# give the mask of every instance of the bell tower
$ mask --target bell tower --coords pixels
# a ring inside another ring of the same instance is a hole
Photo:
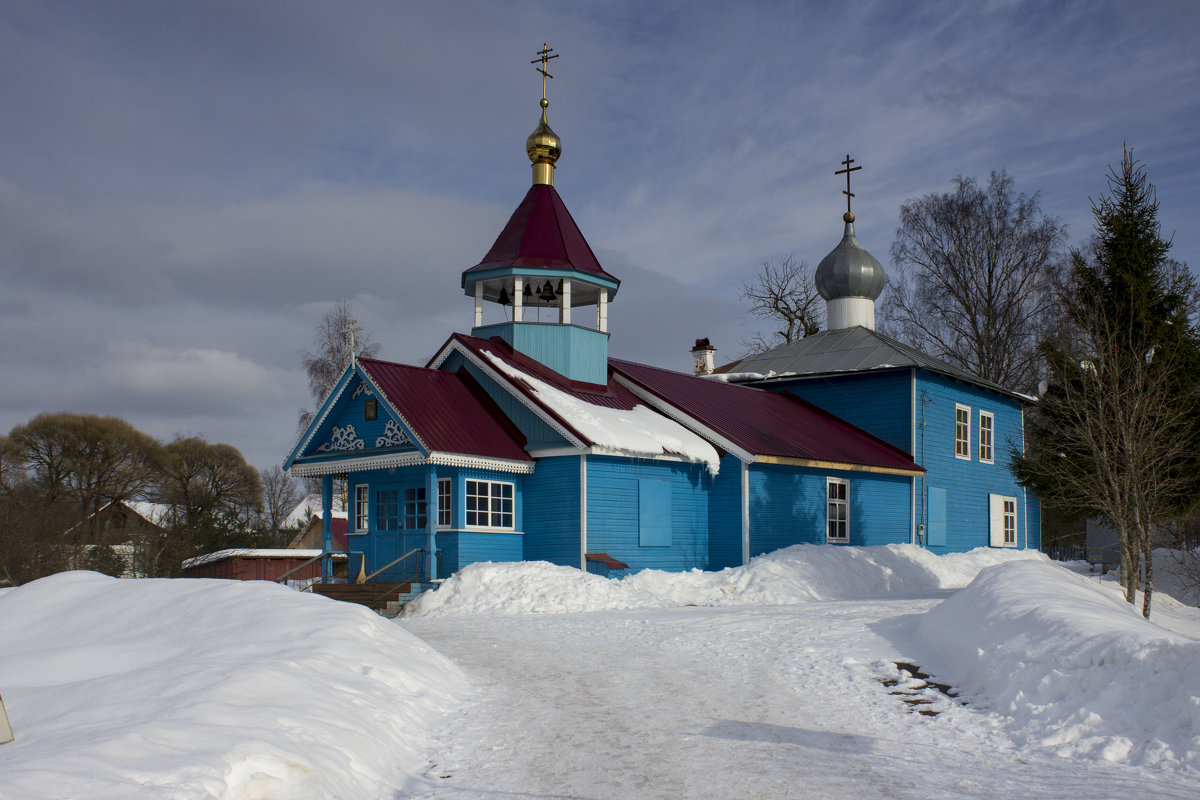
[[[476,302],[472,335],[482,338],[499,337],[519,351],[572,380],[600,384],[607,383],[608,331],[608,302],[614,297],[621,282],[604,271],[554,187],[555,168],[562,151],[561,141],[548,123],[546,90],[549,61],[559,56],[545,45],[533,62],[542,76],[541,117],[536,129],[526,138],[526,153],[532,165],[532,185],[482,261],[462,273],[462,288]],[[500,305],[506,321],[484,325],[485,303]],[[579,313],[587,306],[595,306],[595,315]]]

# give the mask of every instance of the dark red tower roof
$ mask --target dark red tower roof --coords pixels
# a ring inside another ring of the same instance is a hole
[[[619,283],[617,279],[604,271],[556,190],[551,185],[535,184],[530,188],[489,251],[479,264],[465,271],[463,275],[464,288],[469,273],[507,267],[558,269],[570,269]]]

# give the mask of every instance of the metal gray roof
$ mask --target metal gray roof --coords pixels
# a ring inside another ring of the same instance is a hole
[[[760,373],[764,380],[776,380],[794,376],[810,376],[907,368],[921,368],[1017,398],[1022,396],[986,379],[940,360],[875,331],[857,326],[852,328],[822,332],[744,359],[729,371],[736,373]]]

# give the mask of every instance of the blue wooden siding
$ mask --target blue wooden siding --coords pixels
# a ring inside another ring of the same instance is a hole
[[[861,546],[906,543],[909,539],[911,484],[907,477],[753,463],[750,467],[750,540],[752,556],[800,543],[825,544],[827,531],[826,480],[831,477],[849,481],[849,544]]]
[[[527,439],[526,450],[571,446],[569,442],[527,407],[457,352],[452,352],[440,366],[441,370],[456,371],[462,366],[474,377],[507,417],[512,421]]]
[[[500,337],[518,351],[573,380],[602,384],[607,383],[608,334],[588,328],[554,322],[532,322],[527,320],[519,323],[508,322],[480,327],[473,330],[473,335],[482,338]],[[546,309],[541,312],[544,316],[558,318],[558,309]],[[537,316],[538,308],[527,307],[524,314]]]
[[[478,531],[440,531],[438,535],[438,546],[441,553],[440,569],[441,577],[446,577],[471,563],[482,562],[513,562],[523,560],[523,536],[519,533],[482,532]]]
[[[709,568],[715,570],[741,565],[742,561],[741,478],[741,461],[734,456],[727,454],[721,459],[719,474],[712,480],[709,495]]]
[[[921,370],[917,375],[917,461],[926,467],[925,490],[918,495],[925,498],[932,488],[945,489],[945,542],[939,546],[927,535],[927,545],[932,552],[960,552],[989,544],[989,493],[1017,498],[1018,545],[1024,545],[1028,534],[1031,544],[1039,538],[1036,531],[1029,532],[1023,492],[1009,468],[1012,448],[1021,446],[1021,406],[1016,400],[966,383]],[[956,403],[970,407],[970,459],[955,457],[955,415]],[[994,413],[994,464],[979,461],[979,411]],[[929,532],[930,509],[922,502],[917,508],[918,518]]]
[[[524,501],[529,507],[524,530],[524,558],[531,561],[540,560],[562,565],[579,567],[580,563],[580,521],[579,517],[580,459],[577,455],[539,459],[534,474],[525,477]]]
[[[693,464],[589,455],[587,462],[587,480],[588,552],[605,552],[635,570],[647,568],[670,570],[704,569],[708,567],[708,491],[711,481],[705,467]],[[671,546],[644,547],[640,545],[639,482],[643,478],[668,480],[671,488]]]
[[[910,369],[894,371],[822,377],[771,384],[768,388],[790,392],[880,438],[907,453],[912,450],[911,423],[912,389]]]

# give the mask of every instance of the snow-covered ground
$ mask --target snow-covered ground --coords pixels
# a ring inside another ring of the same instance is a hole
[[[799,546],[720,573],[641,573],[617,582],[546,564],[475,565],[463,571],[393,624],[351,607],[265,585],[199,581],[121,581],[75,572],[0,593],[0,685],[18,741],[0,747],[0,798],[130,797],[327,798],[730,798],[1196,798],[1200,791],[1200,612],[1158,595],[1154,625],[1121,602],[1115,584],[1071,572],[1036,555],[990,550],[937,558],[915,547],[861,548]],[[915,664],[957,692],[953,698],[900,670],[896,662]]]

